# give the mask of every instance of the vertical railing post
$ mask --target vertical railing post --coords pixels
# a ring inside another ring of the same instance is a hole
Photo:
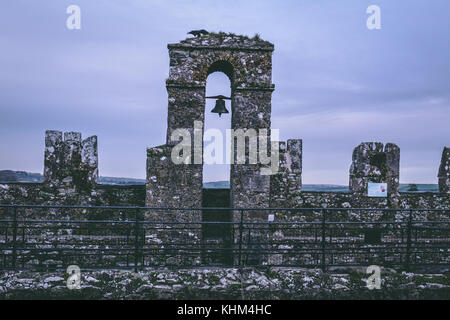
[[[409,212],[409,214],[407,226],[407,245],[406,250],[405,269],[407,271],[409,271],[410,267],[411,240],[412,230],[412,209],[410,209]]]
[[[134,255],[135,259],[134,260],[135,272],[139,271],[138,270],[139,256],[139,211],[137,208],[135,211],[135,222],[134,220],[135,228],[135,244],[134,249],[135,253]]]
[[[141,262],[141,268],[143,269],[145,265],[145,258],[144,251],[146,235],[146,226],[143,221],[145,220],[145,213],[143,213],[139,208],[139,221],[140,239],[139,246]]]
[[[13,209],[13,239],[12,258],[12,265],[14,269],[16,269],[17,253],[17,206],[14,206]]]
[[[323,208],[322,210],[322,216],[321,227],[322,231],[321,250],[321,256],[322,254],[321,263],[321,268],[324,273],[326,270],[326,259],[325,249],[326,239],[326,212]]]
[[[242,264],[242,250],[243,232],[243,210],[240,210],[240,216],[239,233],[239,244],[238,265],[241,266]]]

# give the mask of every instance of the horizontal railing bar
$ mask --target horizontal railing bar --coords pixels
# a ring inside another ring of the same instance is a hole
[[[52,223],[71,224],[75,223],[84,224],[145,224],[168,225],[239,225],[241,222],[228,222],[206,221],[177,222],[161,221],[131,220],[68,220],[22,220],[2,219],[0,223],[14,223],[12,222],[21,223]],[[343,222],[337,221],[315,222],[258,222],[244,221],[243,224],[247,225],[314,225],[319,226],[323,224],[328,225],[406,225],[408,221],[382,221],[366,222]],[[412,224],[417,224],[412,226],[414,228],[421,229],[421,225],[428,224],[450,224],[450,221],[411,221]],[[445,230],[450,228],[437,228]],[[433,230],[435,229],[429,228],[425,230]],[[243,228],[249,228],[244,226],[243,226]],[[23,226],[19,226],[21,229]]]
[[[234,264],[212,264],[207,266],[197,265],[180,266],[173,264],[162,265],[156,264],[150,264],[143,266],[138,265],[144,269],[159,270],[169,270],[173,269],[182,270],[188,270],[210,268],[237,267]],[[135,265],[131,264],[128,266],[91,266],[87,267],[81,266],[84,271],[92,271],[104,269],[105,270],[130,270],[135,269]],[[272,264],[258,265],[259,268],[283,268],[296,266],[297,267],[317,267],[316,263],[307,264],[301,263],[303,264]],[[422,263],[418,264],[414,263],[410,263],[411,266],[437,267],[449,265],[445,263]],[[341,263],[342,264],[327,264],[328,267],[361,267],[361,264],[349,263],[345,264]],[[30,270],[29,268],[21,267],[11,268],[13,267],[0,267],[0,270]],[[392,266],[401,266],[402,262],[393,262],[389,261],[386,265],[387,267]],[[66,270],[66,267],[49,267],[42,269],[46,270]],[[253,266],[251,263],[247,266]]]
[[[180,251],[184,254],[199,254],[197,253],[209,254],[229,252],[233,253],[234,251],[230,248],[207,248],[203,249],[193,248],[180,249],[176,248],[159,248],[157,249],[147,249],[141,251],[140,255],[146,257],[153,257],[152,255],[156,252],[175,252]],[[241,253],[246,255],[257,254],[264,254],[268,255],[273,254],[283,254],[288,256],[292,256],[308,254],[319,255],[321,254],[321,248],[313,248],[311,249],[284,250],[262,249],[253,249],[255,250],[242,249]],[[91,253],[79,253],[81,250],[76,249],[74,250],[67,250],[53,254],[44,252],[43,254],[20,254],[16,257],[19,259],[42,258],[44,257],[48,259],[56,258],[63,254],[67,255],[69,257],[77,257],[81,258],[98,257],[100,250],[91,251]],[[101,253],[107,256],[112,254],[116,257],[133,257],[132,249],[128,250],[114,251],[106,250]],[[359,255],[363,256],[367,253],[381,255],[377,258],[382,258],[384,250],[383,248],[378,248],[375,250],[370,250],[364,249],[356,250],[352,253],[357,257]],[[338,257],[349,253],[344,250],[338,249],[332,249],[332,250],[326,252]],[[442,252],[436,251],[422,252],[420,251],[415,254],[422,254],[426,253],[433,254],[439,254]],[[405,253],[405,251],[388,252],[400,255]],[[398,257],[394,257],[394,259],[400,259],[399,255]]]
[[[401,241],[401,237],[382,237],[387,239],[379,244],[373,244],[361,242],[361,236],[336,236],[331,239],[327,236],[326,243],[331,244],[354,245],[358,244],[378,246],[381,245],[391,245],[394,247],[398,245],[405,244],[407,240]],[[275,241],[271,241],[252,243],[250,244],[265,245],[294,245],[292,244],[309,245],[320,244],[323,242],[319,239],[314,241],[308,241],[308,239],[314,239],[314,236],[304,236],[303,239],[290,239]],[[431,239],[427,238],[423,239],[419,238],[415,243],[417,245],[428,243],[431,245],[442,244],[448,244],[450,249],[450,238],[433,238]],[[111,237],[112,242],[103,244],[111,246],[120,245],[128,242],[124,241],[117,242],[113,240],[127,239],[127,236],[106,236],[107,238]],[[50,245],[54,245],[54,243],[22,241],[18,240],[17,243],[47,246]],[[58,242],[62,245],[79,245],[79,243],[71,243],[70,239],[75,240],[72,235],[67,237],[71,237],[64,242]],[[200,245],[197,243],[190,244],[186,242],[170,242],[170,246],[179,245]],[[146,246],[157,245],[148,240],[150,239],[144,239],[149,242],[141,242]],[[0,250],[4,247],[3,250],[8,250],[4,245],[9,243],[0,243]],[[219,240],[216,238],[209,238],[205,241],[212,240],[210,241]],[[57,250],[64,247],[51,247]],[[343,239],[347,239],[347,241],[338,241]],[[85,245],[90,246],[89,241]],[[91,237],[83,235],[85,238]],[[91,236],[95,238],[99,236]],[[76,237],[80,237],[77,234]]]
[[[379,245],[361,244],[358,246],[327,246],[326,251],[358,250],[365,250],[363,251],[372,250],[374,251],[379,250],[393,250],[406,249],[405,243],[399,243],[394,246]],[[52,248],[35,248],[21,247],[15,249],[19,251],[46,251],[50,252],[67,251],[131,251],[135,250],[134,247],[106,248],[70,248],[66,247]],[[230,250],[237,251],[237,249],[232,247],[225,247],[220,248],[195,246],[196,247],[170,247],[166,248],[156,247],[144,247],[139,250],[148,251],[163,251],[167,250],[172,251],[180,250],[195,251],[202,250],[215,251]],[[320,248],[313,247],[311,248],[243,248],[241,250],[246,252],[261,251],[279,252],[300,251],[316,251],[323,250]],[[441,245],[431,244],[426,246],[424,245],[414,246],[413,249],[445,249],[450,250],[450,245]],[[3,251],[7,251],[11,249],[0,249]],[[424,251],[427,253],[433,253],[433,251]],[[320,245],[319,242],[314,244]],[[421,252],[415,251],[413,251],[419,253]]]
[[[190,210],[197,211],[214,211],[218,210],[233,211],[315,211],[355,211],[353,210],[362,211],[438,211],[449,211],[450,208],[442,209],[407,208],[252,208],[235,208],[213,207],[190,208],[182,207],[184,208],[176,207],[156,207],[134,206],[80,206],[58,205],[37,205],[15,204],[0,204],[0,208],[2,207],[9,208],[7,207],[20,208],[54,208],[56,209],[61,208],[84,209],[94,210],[99,209],[110,209],[133,210],[141,209],[144,210],[167,210],[190,211]]]

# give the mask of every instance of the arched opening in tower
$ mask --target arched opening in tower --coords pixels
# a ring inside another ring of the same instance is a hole
[[[229,154],[226,149],[227,145],[227,130],[231,128],[232,109],[231,100],[226,99],[221,102],[217,102],[217,99],[206,99],[205,109],[204,135],[203,148],[203,190],[202,205],[204,208],[213,207],[230,208],[230,173]],[[214,222],[218,224],[207,224],[203,225],[202,230],[203,240],[210,246],[216,246],[222,248],[229,248],[231,245],[231,229],[228,223],[231,222],[231,211],[227,210],[203,210],[201,219],[205,222]],[[222,61],[217,61],[210,66],[208,73],[206,84],[206,96],[225,96],[231,98],[232,94],[233,72],[233,68],[228,62]],[[219,264],[231,264],[232,258],[230,251],[225,250],[213,254],[209,253],[203,255],[204,262]],[[227,112],[220,115],[211,111],[218,108],[222,110],[224,101]],[[219,222],[225,222],[223,225]]]
[[[231,100],[223,100],[225,107],[229,113],[220,114],[211,112],[217,105],[217,99],[206,99],[205,114],[203,152],[203,182],[205,188],[229,188],[230,174],[230,168],[229,159],[227,159],[226,140],[226,130],[231,128],[231,123],[232,111]],[[206,96],[209,97],[223,95],[221,96],[231,97],[232,93],[231,87],[233,78],[232,69],[228,62],[219,61],[212,64],[209,69],[206,85]]]

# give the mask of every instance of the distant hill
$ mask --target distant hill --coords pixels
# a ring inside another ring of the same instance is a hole
[[[439,185],[437,184],[400,184],[399,189],[400,192],[439,192]]]
[[[42,174],[38,173],[29,173],[21,171],[2,170],[0,173],[0,182],[6,183],[7,182],[43,182],[44,178]],[[99,184],[112,185],[143,185],[146,183],[145,179],[126,178],[110,177],[105,177],[99,176]]]
[[[146,181],[145,179],[127,178],[108,177],[104,177],[100,176],[99,179],[99,184],[114,185],[145,185]]]
[[[348,186],[335,185],[327,184],[303,184],[302,186],[302,190],[305,191],[309,191],[328,192],[350,192]]]
[[[314,191],[335,192],[349,192],[349,190],[346,186],[322,184],[306,184],[302,185],[302,190],[307,191]],[[207,189],[216,189],[227,188],[231,187],[229,181],[220,181],[216,182],[207,182],[203,184],[203,187]]]
[[[0,182],[41,182],[43,181],[43,177],[41,174],[37,173],[30,173],[22,171],[4,170],[0,171]]]
[[[13,182],[43,182],[43,175],[39,173],[30,173],[22,171],[0,170],[0,183]],[[113,177],[107,177],[99,176],[99,184],[108,185],[144,185],[147,181],[144,179]],[[302,191],[330,192],[349,192],[348,186],[325,184],[302,184]],[[439,189],[437,184],[400,184],[400,192],[438,192]],[[203,187],[207,189],[225,189],[230,187],[229,181],[219,181],[215,182],[207,182],[203,184]]]
[[[230,188],[230,184],[229,181],[218,181],[216,182],[207,182],[203,183],[203,188],[210,189],[225,189]]]
[[[327,184],[302,184],[302,191],[329,192],[350,192],[349,187],[347,186]],[[438,184],[400,184],[399,188],[400,192],[438,192],[439,190]],[[207,182],[203,184],[203,188],[229,188],[229,181],[220,181],[216,182]]]

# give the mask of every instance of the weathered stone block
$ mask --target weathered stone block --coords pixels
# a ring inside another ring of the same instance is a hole
[[[292,200],[301,192],[302,184],[302,139],[290,139],[286,142],[279,142],[279,149],[280,158],[279,165],[279,172],[276,174],[271,176],[270,196],[271,200],[270,207],[284,207],[292,205]]]
[[[450,148],[446,147],[445,146],[442,155],[441,163],[439,169],[438,175],[439,187],[439,191],[445,193],[450,193]]]
[[[55,131],[47,130],[45,134],[45,141],[44,164],[44,181],[49,184],[51,184],[59,180],[58,174],[62,171],[63,165],[64,152],[63,145],[63,134],[59,131]]]
[[[93,186],[98,182],[98,141],[97,136],[92,136],[82,141],[82,148],[81,161],[85,169],[87,178],[87,182]]]
[[[399,181],[399,173],[400,151],[399,147],[391,143],[387,143],[386,146],[378,142],[365,142],[367,143],[362,143],[353,150],[352,163],[350,169],[350,173],[349,186],[351,191],[358,195],[367,195],[367,184],[370,182],[384,182],[389,186],[387,191],[389,196],[394,196],[398,195]]]
[[[46,131],[44,163],[44,183],[51,188],[56,188],[65,194],[68,190],[87,191],[91,190],[96,184],[98,180],[98,162],[97,137],[93,136],[83,140],[80,132],[66,132],[63,139],[63,133],[59,131]]]

